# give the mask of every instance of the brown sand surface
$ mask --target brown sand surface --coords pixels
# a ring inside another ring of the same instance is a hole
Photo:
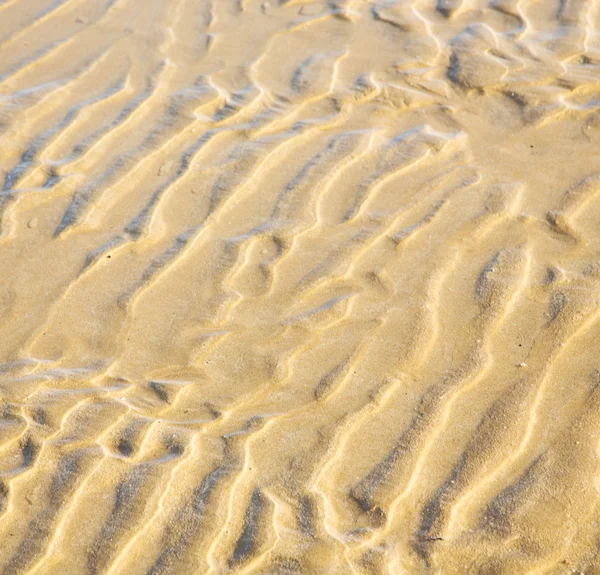
[[[600,0],[0,0],[0,574],[151,574],[600,574]]]

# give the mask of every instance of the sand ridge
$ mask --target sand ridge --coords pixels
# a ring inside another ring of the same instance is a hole
[[[598,556],[600,468],[598,331],[600,318],[600,203],[600,3],[596,0],[152,0],[0,0],[0,414],[0,574],[239,574],[600,573]]]

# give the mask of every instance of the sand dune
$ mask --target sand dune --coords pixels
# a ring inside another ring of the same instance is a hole
[[[596,0],[126,0],[0,0],[0,330],[0,574],[452,574],[600,574],[600,365],[596,349],[600,323],[600,3]]]

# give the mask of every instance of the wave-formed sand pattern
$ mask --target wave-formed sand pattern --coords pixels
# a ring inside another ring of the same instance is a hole
[[[600,318],[600,2],[596,0],[258,0],[5,0],[0,3],[0,264],[2,268],[0,360],[0,574],[205,574],[600,573],[600,366],[596,349]]]

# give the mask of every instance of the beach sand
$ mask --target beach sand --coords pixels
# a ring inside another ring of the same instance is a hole
[[[33,575],[342,574],[600,574],[600,1],[594,0],[1,0],[0,19],[0,573]]]

